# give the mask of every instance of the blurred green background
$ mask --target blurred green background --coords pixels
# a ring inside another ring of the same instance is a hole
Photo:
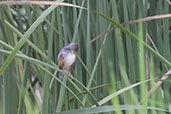
[[[171,2],[168,0],[57,0],[68,4],[60,4],[53,2],[54,5],[42,5],[42,3],[48,4],[51,2],[39,2],[38,5],[30,5],[38,2],[28,2],[23,5],[17,5],[20,3],[15,1],[15,5],[11,5],[7,2],[0,6],[0,75],[0,113],[5,114],[39,114],[37,113],[48,114],[62,113],[77,114],[103,113],[110,114],[166,114],[171,112],[171,78],[163,75],[171,72],[171,53],[170,22]],[[57,57],[60,50],[71,42],[76,42],[79,46],[77,53],[77,58],[76,69],[73,73],[74,79],[71,80],[66,74],[61,82],[56,76],[58,70],[57,63]],[[137,22],[138,19],[142,19],[141,22]],[[118,23],[125,23],[123,26]],[[86,10],[81,7],[87,8]]]

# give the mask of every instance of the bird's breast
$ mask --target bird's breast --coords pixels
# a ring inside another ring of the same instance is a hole
[[[66,57],[64,57],[64,64],[63,68],[67,68],[71,66],[75,61],[76,57],[74,53],[69,53],[69,55],[68,53]]]

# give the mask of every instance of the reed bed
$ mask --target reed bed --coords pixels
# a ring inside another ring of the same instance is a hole
[[[0,91],[0,114],[78,114],[89,114],[93,113],[116,114],[166,114],[171,113],[171,60],[170,18],[171,4],[169,0],[79,0],[59,0],[55,1],[1,1],[0,4]],[[70,42],[74,42],[78,43],[79,49],[76,54],[77,58],[76,67],[75,71],[71,70],[73,77],[72,79],[65,74],[63,80],[59,80],[56,72],[61,71],[58,67],[57,58],[59,51]]]

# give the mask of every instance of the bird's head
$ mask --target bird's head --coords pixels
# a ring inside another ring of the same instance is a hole
[[[76,52],[78,49],[79,48],[77,43],[71,42],[73,43],[71,43],[68,45],[69,49],[73,51],[74,52]]]

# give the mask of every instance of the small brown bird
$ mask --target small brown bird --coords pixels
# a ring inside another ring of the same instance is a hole
[[[75,68],[76,58],[75,52],[78,50],[78,44],[73,42],[63,48],[59,53],[58,56],[58,65],[59,69],[60,69],[69,74],[70,76],[70,72],[68,71],[71,66],[73,69]],[[63,76],[61,72],[59,72],[58,75],[59,79],[62,80]]]

